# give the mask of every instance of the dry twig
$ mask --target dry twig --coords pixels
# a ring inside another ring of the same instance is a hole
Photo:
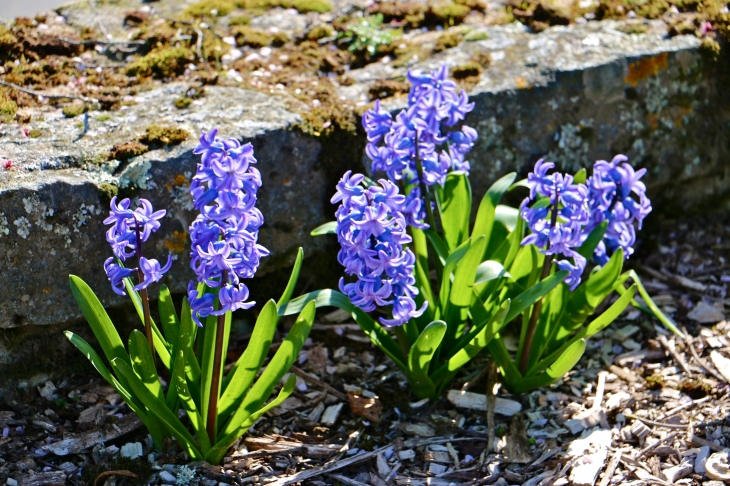
[[[295,366],[291,366],[291,370],[293,373],[314,385],[319,387],[323,389],[332,395],[338,398],[343,401],[347,402],[349,398],[345,394],[339,391],[320,379]]]

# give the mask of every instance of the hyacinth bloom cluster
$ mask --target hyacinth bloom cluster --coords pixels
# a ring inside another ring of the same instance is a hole
[[[589,232],[604,221],[608,221],[605,237],[599,244],[593,256],[594,261],[601,265],[605,264],[616,249],[622,248],[627,259],[632,253],[636,237],[635,223],[641,230],[643,220],[652,210],[650,201],[646,195],[646,186],[639,180],[646,172],[646,168],[635,171],[625,155],[616,155],[611,162],[597,161],[593,168],[593,174],[587,182],[589,190],[590,221],[585,231]]]
[[[579,285],[586,262],[585,258],[576,252],[592,231],[605,221],[608,225],[605,234],[591,258],[598,264],[605,265],[615,250],[622,247],[625,259],[631,255],[636,238],[635,222],[640,230],[642,222],[651,210],[651,204],[646,195],[646,187],[639,179],[646,173],[646,169],[635,171],[624,155],[616,155],[611,162],[597,161],[594,166],[592,176],[584,183],[574,183],[572,175],[556,173],[547,174],[555,165],[539,159],[533,172],[528,175],[530,194],[521,205],[521,213],[532,233],[523,239],[522,244],[534,244],[544,254],[566,257],[571,260],[556,260],[557,268],[571,272],[564,282],[573,290]]]
[[[460,130],[447,133],[442,129],[452,127],[462,120],[474,107],[463,90],[457,94],[455,82],[448,80],[448,68],[444,66],[430,73],[408,72],[408,79],[412,85],[408,98],[408,106],[393,119],[389,113],[381,108],[379,101],[375,101],[375,106],[364,115],[362,123],[368,138],[366,153],[372,162],[372,170],[385,172],[391,181],[405,180],[410,184],[419,183],[416,159],[420,160],[423,170],[423,181],[428,187],[437,184],[443,185],[447,174],[451,170],[462,170],[468,172],[471,167],[465,157],[476,141],[477,133],[473,128],[464,125]],[[419,197],[419,187],[408,195],[412,198]]]
[[[236,139],[222,140],[217,137],[217,129],[207,133],[203,132],[194,153],[202,155],[190,187],[195,206],[200,212],[189,228],[192,242],[191,265],[197,276],[197,282],[191,281],[188,287],[188,297],[195,322],[202,327],[200,319],[212,315],[218,316],[230,311],[249,308],[256,303],[247,301],[250,291],[240,279],[253,277],[259,265],[261,257],[268,255],[268,250],[257,243],[259,229],[264,221],[262,213],[256,208],[257,192],[262,184],[260,173],[254,166],[256,162],[251,144],[242,144]],[[215,294],[198,292],[198,283],[218,290],[219,307],[215,310]]]
[[[151,234],[160,228],[160,219],[166,214],[166,210],[154,211],[150,202],[145,199],[139,199],[139,205],[135,210],[130,209],[131,203],[130,199],[126,198],[117,203],[116,195],[111,201],[109,216],[104,220],[104,224],[112,225],[106,233],[106,238],[111,247],[115,257],[109,257],[104,264],[105,271],[115,293],[125,295],[124,279],[133,275],[134,271],[140,270],[145,278],[135,286],[134,290],[146,289],[149,285],[162,279],[163,275],[171,268],[172,259],[169,255],[167,262],[163,267],[156,259],[147,259],[141,255],[141,244],[147,241]],[[139,267],[133,268],[126,268],[119,263],[125,261],[136,256],[138,257]]]
[[[338,240],[341,246],[337,259],[348,274],[358,278],[355,283],[345,283],[344,279],[340,280],[339,288],[353,304],[368,312],[373,311],[376,307],[392,305],[392,319],[380,318],[380,322],[387,326],[399,326],[424,313],[427,302],[419,309],[413,298],[418,294],[414,275],[415,255],[406,245],[413,240],[406,232],[407,221],[403,213],[407,200],[399,191],[395,184],[386,180],[380,180],[379,185],[363,186],[364,176],[347,171],[339,182],[331,203],[341,203],[336,211]]]
[[[556,264],[560,270],[568,270],[569,274],[565,282],[573,290],[579,285],[586,262],[585,258],[575,251],[581,244],[584,239],[583,228],[589,221],[589,215],[587,199],[588,189],[584,184],[576,184],[571,175],[556,172],[547,174],[555,165],[541,159],[536,163],[534,171],[528,175],[528,185],[531,193],[523,202],[520,209],[523,218],[532,232],[522,240],[522,245],[533,244],[543,253],[555,257],[564,257],[564,260],[556,260]],[[539,197],[544,198],[544,203],[528,205]]]

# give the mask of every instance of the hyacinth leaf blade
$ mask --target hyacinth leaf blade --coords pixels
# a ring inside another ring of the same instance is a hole
[[[542,306],[534,333],[533,343],[531,347],[528,359],[528,367],[538,359],[546,348],[551,349],[550,344],[556,333],[561,333],[562,318],[571,296],[571,294],[567,286],[561,285],[555,288],[544,297]],[[525,339],[527,324],[525,321],[523,326],[517,355],[521,356]],[[527,321],[528,313],[525,313],[524,317]]]
[[[185,374],[189,384],[190,393],[198,406],[200,394],[199,386],[200,380],[200,366],[193,349],[198,328],[193,321],[188,299],[184,296],[183,300],[181,314],[181,326],[180,335],[178,341],[178,351],[183,353],[185,361]]]
[[[448,174],[444,186],[436,185],[436,199],[441,219],[441,225],[445,241],[450,250],[457,248],[469,237],[469,220],[471,212],[472,194],[471,187],[466,173],[462,171],[453,171]]]
[[[128,383],[121,375],[119,380],[111,374],[100,357],[89,344],[80,337],[69,331],[65,331],[66,337],[87,357],[94,367],[100,374],[116,391],[130,408],[138,417],[152,435],[153,441],[157,446],[162,446],[165,438],[169,435],[166,430],[163,430],[155,417],[149,414],[142,403],[138,401],[128,388],[128,385],[124,386],[121,382]]]
[[[606,310],[592,321],[558,349],[552,352],[551,354],[532,365],[525,376],[533,376],[540,372],[547,366],[558,358],[570,346],[580,339],[589,338],[606,328],[628,307],[634,297],[636,289],[635,283],[627,290]]]
[[[541,270],[544,259],[544,255],[537,251],[534,245],[528,245],[520,248],[510,268],[510,273],[513,277],[516,283],[523,289],[528,288],[535,283],[536,274]]]
[[[511,303],[508,298],[490,317],[488,313],[480,302],[474,302],[471,312],[476,327],[453,347],[458,351],[442,365],[432,374],[432,380],[443,387],[448,384],[456,373],[488,345],[506,323],[505,320]]]
[[[159,400],[163,400],[164,396],[163,392],[150,350],[149,345],[143,333],[135,329],[130,334],[128,345],[132,368],[138,377],[148,390]]]
[[[157,326],[154,320],[150,318],[150,320],[152,331],[154,348],[163,365],[169,370],[171,369],[171,360],[170,353],[171,349],[169,343],[167,342]],[[127,293],[130,297],[141,321],[144,322],[144,313],[142,300],[138,292],[133,289],[134,285],[130,277],[124,279],[125,288]]]
[[[300,312],[310,302],[314,301],[317,308],[331,306],[339,308],[349,313],[364,332],[378,348],[385,352],[387,356],[393,360],[395,364],[405,372],[407,369],[402,351],[396,341],[366,313],[353,305],[345,295],[338,291],[329,289],[323,289],[299,296],[278,309],[279,316],[291,315]]]
[[[502,278],[513,279],[512,275],[507,271],[501,263],[491,260],[487,260],[478,265],[475,275],[474,285],[484,284],[485,283]]]
[[[484,253],[486,238],[482,235],[471,241],[468,251],[458,263],[454,272],[454,277],[445,314],[445,320],[451,324],[446,337],[446,343],[450,346],[462,335],[468,319],[468,309],[474,298],[473,287],[476,275],[476,271]]]
[[[413,241],[414,252],[416,256],[415,271],[416,284],[419,290],[418,303],[420,306],[424,298],[428,303],[428,307],[424,313],[415,320],[423,330],[428,323],[432,322],[436,304],[429,276],[429,269],[427,243],[427,236],[425,231],[415,228],[410,228]]]
[[[520,381],[524,378],[515,364],[500,335],[498,334],[495,339],[492,339],[487,345],[490,354],[493,358],[499,369],[502,377],[506,386],[512,391],[512,384]]]
[[[254,326],[252,334],[245,350],[236,362],[227,379],[224,383],[224,390],[218,405],[218,423],[224,423],[242,401],[244,394],[248,391],[265,360],[271,345],[278,324],[277,305],[273,300],[269,300],[260,313]]]
[[[332,234],[336,234],[337,224],[336,220],[322,224],[310,232],[310,236],[318,236]]]
[[[443,307],[443,305],[448,302],[448,298],[450,294],[452,284],[452,280],[451,276],[460,260],[466,255],[471,245],[471,239],[468,239],[452,251],[448,256],[444,262],[443,272],[439,296],[439,301]]]
[[[630,278],[636,283],[639,294],[645,303],[645,305],[642,305],[634,300],[631,304],[635,307],[642,310],[647,313],[656,317],[661,322],[671,331],[680,338],[684,339],[684,335],[678,328],[672,319],[665,315],[653,301],[643,285],[639,277],[634,270],[629,270],[628,273]],[[616,288],[621,293],[618,289],[618,287],[625,290],[622,284]]]
[[[266,412],[281,404],[285,400],[293,393],[296,383],[296,378],[292,373],[284,384],[276,398],[257,411],[252,414],[234,431],[220,439],[205,455],[206,461],[212,464],[217,464],[221,462],[230,448],[238,439],[243,434]]]
[[[109,363],[116,357],[129,363],[129,357],[126,352],[124,345],[116,329],[103,306],[97,297],[88,285],[80,278],[74,275],[70,275],[69,280],[73,296],[90,326]]]
[[[277,307],[284,305],[290,300],[296,286],[300,273],[302,265],[303,259],[303,249],[300,247],[297,252],[297,254],[290,277],[288,281],[284,291],[281,297],[277,303]]]
[[[508,314],[506,318],[507,323],[511,321],[539,300],[546,295],[565,279],[568,275],[568,271],[559,271],[548,277],[520,294],[512,299],[512,303]]]
[[[508,247],[507,252],[502,262],[505,268],[511,268],[513,262],[521,246],[521,242],[524,236],[525,227],[524,226],[524,221],[522,218],[518,218],[515,228],[510,234],[508,238]],[[494,259],[500,261],[495,256],[490,259]]]
[[[175,413],[168,409],[163,401],[158,399],[144,384],[137,376],[128,363],[116,358],[112,361],[112,365],[116,371],[127,379],[133,392],[142,402],[152,415],[153,414],[166,426],[169,431],[178,441],[190,457],[197,460],[204,458],[196,446],[194,439],[177,417]]]
[[[573,182],[576,184],[583,184],[585,183],[588,176],[588,172],[585,168],[581,168],[574,174],[573,178]]]
[[[495,212],[495,221],[501,223],[508,231],[512,232],[516,228],[519,217],[519,210],[505,205],[497,205]]]
[[[440,236],[434,231],[430,229],[427,229],[422,232],[425,234],[435,251],[442,264],[445,265],[447,260],[451,253],[448,246]]]
[[[483,197],[478,208],[476,218],[472,230],[471,237],[483,236],[487,237],[486,244],[487,249],[490,243],[495,221],[497,207],[501,199],[514,181],[516,174],[513,172],[504,176],[491,185]]]
[[[200,340],[198,344],[198,351],[200,355],[201,372],[200,389],[200,412],[207,427],[208,412],[210,404],[210,396],[213,380],[215,357],[215,346],[217,330],[217,316],[209,315],[205,321],[202,331],[198,335]],[[229,320],[230,313],[226,313],[227,320]]]
[[[585,339],[580,339],[571,345],[542,373],[535,376],[527,377],[507,383],[508,388],[514,393],[524,393],[532,389],[547,386],[559,380],[567,374],[578,362],[584,353],[586,348],[586,343]]]
[[[436,392],[436,386],[433,381],[429,378],[429,368],[447,330],[447,326],[445,322],[441,321],[434,321],[427,326],[420,334],[410,349],[408,359],[409,372],[407,375],[409,383],[415,395],[419,398],[434,397]]]
[[[189,419],[199,443],[202,453],[205,454],[211,447],[203,419],[198,410],[188,385],[186,378],[186,363],[185,354],[182,350],[178,352],[175,362],[174,372],[171,379],[171,387],[175,388]]]
[[[580,255],[587,259],[589,259],[594,254],[595,250],[604,237],[608,224],[608,223],[604,221],[590,232],[583,244],[576,250]]]
[[[222,429],[221,435],[225,437],[240,429],[241,425],[255,412],[261,408],[270,395],[275,386],[283,376],[291,367],[303,346],[311,330],[313,324],[316,306],[314,302],[310,302],[302,310],[288,334],[267,366],[245,396],[242,402]]]
[[[171,294],[167,286],[163,284],[160,288],[158,302],[158,309],[161,323],[165,339],[169,345],[170,351],[172,356],[176,355],[175,351],[177,350],[180,331],[180,324],[178,316],[173,303]]]

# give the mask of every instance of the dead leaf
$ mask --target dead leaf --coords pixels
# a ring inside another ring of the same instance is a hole
[[[353,413],[366,419],[373,422],[377,422],[380,420],[380,416],[382,412],[382,405],[380,401],[377,397],[371,398],[364,397],[363,395],[353,392],[348,392],[348,400]]]

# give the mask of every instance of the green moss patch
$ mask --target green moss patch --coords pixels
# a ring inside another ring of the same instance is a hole
[[[138,140],[142,143],[150,147],[166,146],[179,144],[190,137],[190,133],[182,128],[157,125],[153,125],[147,126],[146,133]]]
[[[173,47],[159,49],[149,53],[133,62],[128,66],[126,71],[128,75],[145,76],[145,77],[152,76],[159,78],[169,78],[177,76],[184,72],[187,64],[194,60],[193,52],[189,48],[181,47]]]
[[[81,103],[73,103],[63,107],[62,110],[63,115],[67,118],[73,118],[77,116],[81,115],[87,112],[89,108],[85,104]]]
[[[108,158],[111,160],[125,161],[143,154],[150,150],[148,146],[137,141],[132,141],[130,142],[125,142],[114,145],[110,151]]]

